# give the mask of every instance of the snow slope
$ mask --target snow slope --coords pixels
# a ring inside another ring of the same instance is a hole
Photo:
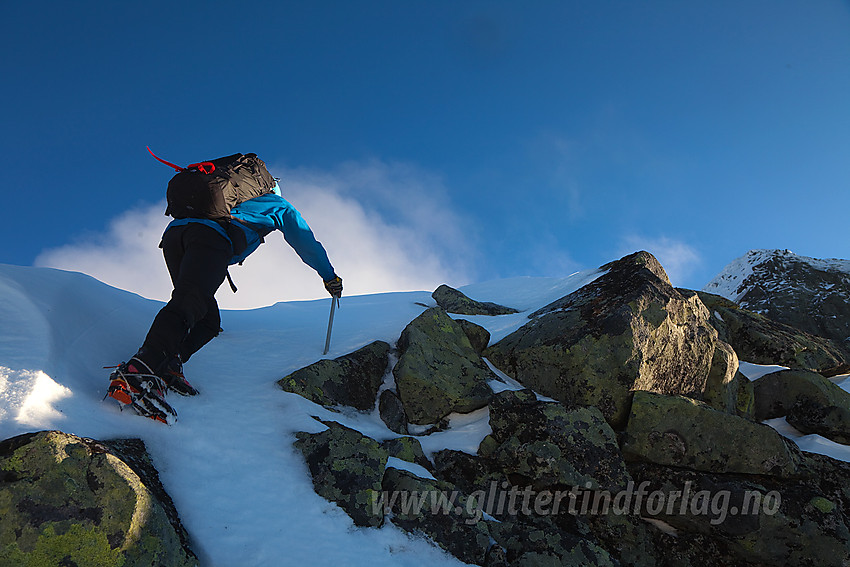
[[[303,458],[292,446],[297,430],[317,432],[325,428],[310,416],[337,420],[379,440],[394,437],[377,416],[377,412],[337,414],[278,388],[274,381],[322,357],[330,300],[284,303],[256,310],[222,312],[224,332],[186,364],[185,373],[202,394],[194,398],[168,397],[179,413],[179,421],[171,428],[120,410],[110,401],[103,401],[109,371],[102,366],[116,364],[134,353],[161,304],[108,286],[83,274],[0,264],[0,440],[29,431],[56,429],[94,439],[137,437],[144,440],[204,565],[231,566],[327,565],[331,566],[456,565],[460,562],[424,540],[410,537],[389,524],[381,529],[356,528],[345,512],[316,495]],[[336,314],[330,358],[346,354],[376,339],[395,342],[405,325],[425,309],[416,303],[434,305],[429,291],[344,297]],[[527,311],[536,309],[577,289],[599,275],[595,270],[563,278],[520,278],[476,285],[463,289],[477,299],[502,303]],[[473,452],[489,429],[487,409],[465,416],[454,416],[450,430],[421,439],[428,452],[448,447]],[[468,317],[489,329],[496,341],[527,321],[527,313],[499,317]]]
[[[205,566],[277,567],[281,565],[379,566],[460,565],[457,560],[420,538],[412,538],[389,524],[380,529],[356,528],[346,514],[314,493],[304,460],[292,446],[297,430],[317,432],[325,428],[310,416],[336,420],[378,439],[396,437],[381,423],[376,411],[335,413],[276,387],[275,380],[322,357],[330,300],[282,303],[262,309],[223,312],[223,333],[188,362],[185,373],[202,392],[195,398],[168,397],[179,413],[179,423],[170,427],[120,411],[109,401],[103,402],[109,371],[101,368],[125,359],[134,352],[161,304],[108,286],[82,274],[0,264],[0,440],[29,431],[56,429],[95,439],[134,437],[143,439],[193,541],[193,547]],[[330,358],[343,355],[379,338],[393,344],[406,324],[433,303],[429,291],[345,297],[336,315]],[[495,342],[527,322],[527,314],[581,287],[599,275],[595,269],[563,278],[517,278],[462,287],[471,298],[513,306],[526,312],[497,317],[466,317],[489,329]],[[420,439],[427,453],[446,448],[474,452],[489,428],[487,409],[452,418],[451,429]],[[802,436],[780,419],[773,426],[797,441],[802,448],[850,461],[850,448],[813,435]],[[745,372],[753,378],[769,369],[744,364]],[[508,379],[499,389],[520,386]],[[390,466],[409,467],[394,459]]]

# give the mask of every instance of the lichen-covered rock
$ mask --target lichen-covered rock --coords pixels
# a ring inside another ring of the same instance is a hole
[[[635,394],[622,448],[626,458],[648,461],[653,463],[707,472],[730,473],[792,477],[798,474],[802,456],[798,447],[768,426],[716,410],[701,402],[681,396],[667,396],[638,390]]]
[[[390,430],[401,435],[408,435],[408,421],[401,400],[394,391],[387,389],[380,393],[378,404],[379,410],[379,415],[381,419]]]
[[[711,323],[717,330],[721,339],[731,345],[741,359],[758,364],[776,364],[795,369],[806,369],[829,376],[849,370],[847,353],[840,346],[830,339],[810,334],[791,326],[742,308],[735,303],[723,297],[705,292],[698,292],[700,299],[712,313]]]
[[[788,423],[804,434],[818,434],[840,444],[850,445],[850,408],[834,406],[824,406],[808,398],[800,398],[788,412],[786,418]]]
[[[485,558],[485,567],[509,567],[506,551],[500,545],[492,545]]]
[[[739,374],[736,378],[738,385],[738,391],[736,413],[740,416],[748,419],[755,420],[755,401],[754,386],[751,380]]]
[[[354,430],[334,422],[324,422],[328,429],[316,434],[298,432],[295,445],[303,454],[311,474],[316,493],[328,500],[337,503],[354,521],[355,525],[376,527],[382,525],[384,514],[374,503],[379,499],[384,471],[388,458],[387,452],[374,440]]]
[[[627,419],[631,391],[637,389],[702,398],[717,343],[717,333],[708,321],[710,314],[695,293],[684,295],[672,287],[662,267],[652,255],[646,252],[639,252],[602,267],[607,272],[588,285],[532,314],[532,321],[489,348],[485,354],[496,367],[510,375],[527,387],[563,402],[598,407],[612,426],[620,428]]]
[[[752,398],[747,387],[750,380],[738,371],[739,363],[737,355],[730,345],[719,340],[716,347],[703,398],[706,403],[714,408],[732,414],[753,419]]]
[[[175,514],[172,519],[154,493],[165,494],[154,474],[147,474],[147,481],[159,485],[152,491],[136,471],[106,444],[56,431],[23,435],[0,442],[0,565],[19,566],[89,565],[103,567],[167,565],[172,566],[193,566],[199,563],[186,544],[186,534]],[[150,465],[149,458],[136,455]]]
[[[470,342],[473,348],[478,354],[482,354],[489,344],[491,336],[489,332],[483,327],[464,319],[457,319],[456,322],[460,325]]]
[[[428,470],[432,470],[434,466],[425,454],[420,442],[414,437],[405,436],[386,440],[381,443],[381,447],[391,456],[408,462],[417,464]]]
[[[363,411],[370,410],[375,406],[378,391],[388,368],[390,345],[382,341],[376,341],[354,352],[332,360],[324,359],[292,373],[277,382],[283,390],[298,394],[312,401],[326,406],[347,405]]]
[[[782,567],[789,565],[816,567],[825,566],[843,567],[850,563],[850,533],[847,514],[847,465],[819,455],[807,455],[804,461],[805,476],[793,479],[712,474],[642,463],[629,467],[636,481],[644,486],[647,494],[661,495],[660,505],[644,498],[642,513],[645,517],[661,520],[678,530],[680,536],[708,538],[703,541],[702,549],[705,554],[713,547],[710,555],[717,565],[745,565]],[[697,549],[692,565],[703,565]],[[666,549],[664,557],[669,560],[673,549]]]
[[[734,413],[737,403],[738,387],[733,383],[738,371],[738,361],[737,356],[732,347],[724,343],[718,343],[715,349],[703,397],[704,401],[713,408],[730,413]]]
[[[443,284],[432,293],[432,297],[442,309],[450,313],[466,315],[488,315],[492,316],[518,313],[519,311],[515,309],[503,306],[490,302],[482,302],[471,299],[458,290],[447,285]]]
[[[433,456],[435,476],[440,479],[452,483],[467,494],[483,491],[488,493],[500,490],[507,482],[507,476],[497,469],[490,460],[474,455],[460,451],[445,449],[434,453]],[[487,510],[491,515],[499,515],[493,510]]]
[[[593,407],[567,408],[559,403],[538,401],[532,390],[500,392],[490,404],[490,422],[492,433],[488,442],[482,444],[479,453],[495,462],[500,470],[514,479],[521,478],[537,490],[560,485],[615,491],[624,488],[630,479],[615,434],[598,409]]]
[[[813,404],[825,408],[829,407],[850,408],[850,394],[826,378],[817,373],[804,370],[782,370],[764,376],[753,382],[755,401],[755,416],[758,421],[785,416],[799,399],[807,399]]]
[[[579,536],[559,529],[551,522],[526,523],[508,520],[490,523],[490,530],[496,542],[505,549],[511,566],[547,566],[558,567],[564,565],[579,567],[613,567],[619,564],[608,552],[595,543]]]
[[[393,501],[387,501],[383,504],[392,511],[392,523],[409,532],[424,534],[463,562],[484,565],[490,546],[490,534],[486,523],[478,512],[479,504],[465,495],[458,492],[454,486],[448,483],[420,478],[409,472],[388,467],[383,482],[383,492]],[[413,497],[420,505],[410,505]]]
[[[589,530],[596,542],[622,564],[631,567],[655,567],[665,564],[657,559],[662,556],[664,547],[658,547],[655,536],[656,529],[648,524],[639,513],[631,510],[618,510],[616,514],[610,511],[606,513],[591,514],[587,518]],[[612,498],[616,498],[617,494],[612,494]]]
[[[467,413],[487,405],[493,394],[487,381],[496,377],[471,345],[461,326],[447,315],[440,307],[428,309],[409,324],[402,333],[398,343],[400,357],[393,370],[398,395],[402,401],[409,423],[423,425],[435,423],[452,412]]]

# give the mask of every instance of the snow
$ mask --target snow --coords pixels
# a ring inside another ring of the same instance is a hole
[[[737,303],[741,296],[740,288],[743,282],[752,275],[754,267],[770,258],[774,250],[751,250],[746,254],[732,261],[704,287],[703,291],[721,296]]]
[[[763,365],[741,361],[739,363],[739,371],[752,382],[768,374],[779,371],[788,369],[788,367],[777,365]]]
[[[103,368],[126,360],[138,347],[161,304],[111,287],[83,274],[40,268],[0,265],[0,440],[33,430],[56,429],[92,439],[143,438],[204,566],[307,564],[341,566],[460,565],[458,561],[424,539],[408,535],[389,524],[380,529],[357,528],[341,509],[316,495],[303,457],[292,445],[297,431],[319,432],[327,427],[315,419],[334,420],[379,440],[397,437],[379,420],[377,411],[358,412],[349,408],[328,409],[277,388],[276,380],[322,358],[331,300],[288,302],[253,310],[223,311],[223,333],[185,364],[185,373],[202,394],[192,398],[168,396],[180,417],[171,427],[121,411],[111,400],[103,401],[110,370]],[[329,359],[344,355],[377,339],[394,343],[407,323],[435,302],[427,291],[344,297],[336,313]],[[495,342],[527,322],[529,313],[577,289],[601,275],[597,269],[561,278],[519,278],[474,284],[460,289],[475,299],[499,303],[520,309],[522,313],[497,317],[466,317],[489,330]],[[446,448],[475,453],[482,438],[491,432],[487,408],[465,415],[451,415],[449,429],[419,438],[427,455]],[[391,460],[389,465],[424,474],[417,466]]]

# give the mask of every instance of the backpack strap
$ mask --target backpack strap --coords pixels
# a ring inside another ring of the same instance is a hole
[[[197,170],[209,175],[215,171],[216,167],[212,162],[202,162],[191,164],[184,168],[164,160],[155,155],[150,148],[146,146],[150,154],[160,162],[173,168],[178,172],[189,170]]]
[[[226,278],[231,288],[233,293],[237,293],[237,288],[233,281],[233,280],[228,270],[227,269],[226,274]]]

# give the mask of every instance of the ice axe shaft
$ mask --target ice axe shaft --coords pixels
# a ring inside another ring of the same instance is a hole
[[[327,334],[324,348],[323,355],[327,355],[330,345],[333,324],[336,306],[339,300],[338,296],[332,296],[331,306],[330,311]]]

